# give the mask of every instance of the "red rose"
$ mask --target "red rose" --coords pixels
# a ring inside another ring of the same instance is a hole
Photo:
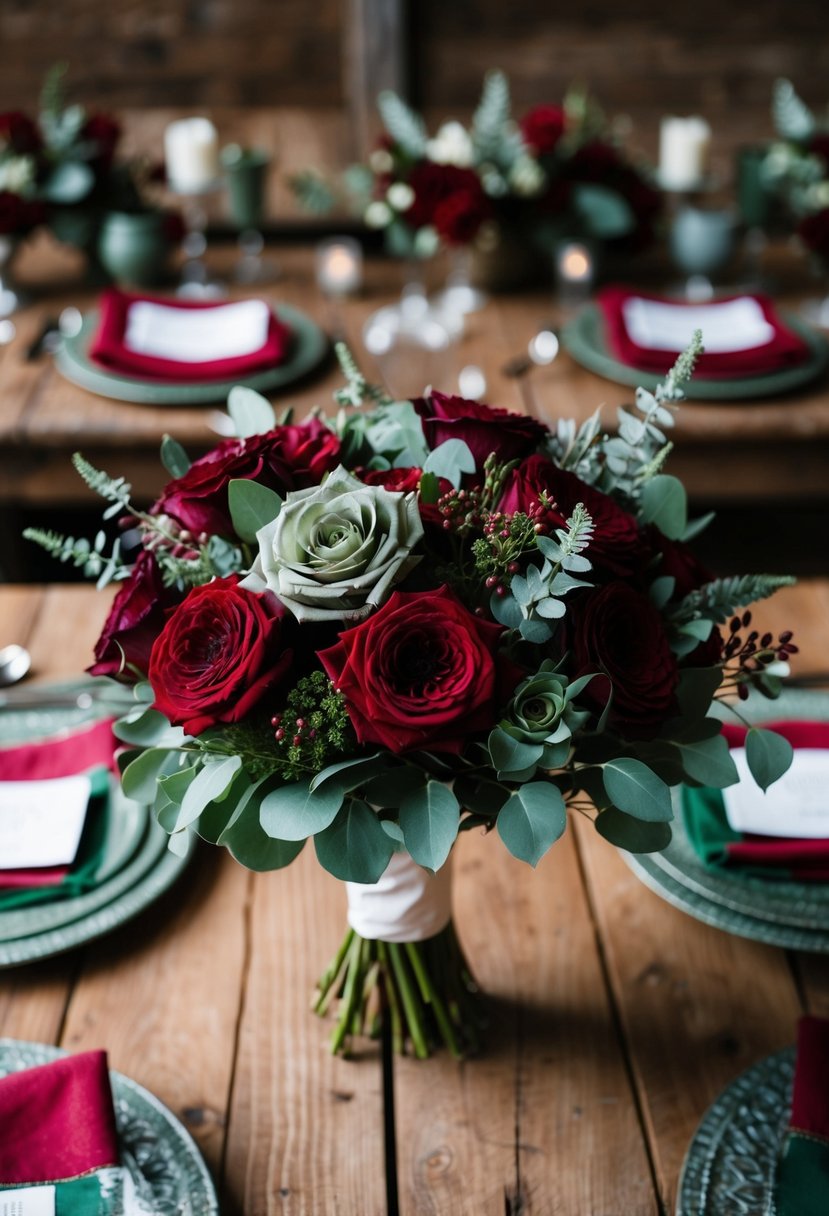
[[[97,173],[105,173],[110,169],[121,134],[121,126],[112,116],[102,113],[97,113],[88,117],[80,133],[80,139],[84,142],[92,145],[92,154],[89,158],[89,163]]]
[[[609,718],[609,726],[624,737],[632,739],[651,738],[657,734],[662,724],[673,712],[678,676],[677,662],[669,646],[660,615],[649,599],[624,583],[616,582],[572,600],[568,623],[572,636],[573,675],[601,672],[606,673],[591,681],[581,695],[583,702],[593,702],[598,712],[604,708],[612,685],[613,698]]]
[[[39,129],[33,120],[20,111],[11,111],[0,114],[0,142],[8,144],[12,151],[20,155],[35,154],[41,150],[43,141]]]
[[[142,550],[129,577],[119,589],[94,651],[95,663],[87,669],[91,675],[121,678],[131,683],[136,678],[129,668],[137,668],[143,675],[147,673],[152,646],[165,625],[166,611],[175,601],[175,594],[164,586],[154,557],[149,551]]]
[[[496,652],[503,627],[472,615],[447,587],[428,592],[395,592],[383,607],[361,624],[340,634],[340,642],[317,655],[328,675],[345,696],[350,717],[360,743],[378,743],[394,753],[423,748],[458,754],[475,733],[492,727],[521,674]]]
[[[422,472],[417,466],[408,468],[394,468],[386,470],[359,470],[354,474],[367,485],[380,486],[394,492],[408,493],[418,491]],[[444,517],[439,512],[436,504],[427,504],[419,501],[419,511],[424,524],[442,527]],[[445,479],[439,478],[439,492],[442,496],[451,490],[451,483]]]
[[[799,225],[797,231],[807,248],[823,260],[829,262],[829,207],[803,219]]]
[[[191,735],[198,735],[213,724],[239,722],[287,674],[294,654],[282,644],[282,619],[286,612],[275,596],[256,594],[239,588],[236,575],[194,588],[173,612],[153,646],[149,667],[149,679],[155,694],[155,707]]]
[[[415,230],[427,225],[435,225],[449,243],[464,243],[475,235],[480,224],[489,214],[489,203],[478,176],[472,169],[449,165],[441,165],[426,160],[416,163],[409,176],[408,183],[414,192],[414,200],[404,215],[406,223]],[[442,206],[456,196],[464,196],[462,201],[453,203],[448,210],[441,211]],[[471,236],[454,236],[462,232],[471,232]]]
[[[0,191],[0,235],[22,235],[27,233],[43,221],[45,213],[41,204],[35,201],[24,199],[17,194],[7,191]]]
[[[562,107],[554,105],[539,105],[524,115],[519,124],[524,143],[539,157],[554,151],[564,131],[565,125],[565,114]]]
[[[595,528],[593,538],[585,553],[597,571],[623,577],[630,575],[642,565],[645,552],[636,519],[606,494],[584,482],[573,473],[561,469],[544,456],[534,455],[527,458],[507,478],[499,509],[508,514],[519,512],[529,513],[544,491],[556,504],[557,508],[548,518],[554,527],[562,527],[580,501],[591,515]]]
[[[429,398],[417,400],[414,404],[421,418],[426,441],[432,449],[450,438],[460,438],[471,448],[479,474],[487,456],[492,452],[496,453],[500,461],[505,462],[527,455],[536,448],[548,432],[546,427],[535,419],[503,409],[435,391]]]
[[[336,437],[315,417],[304,424],[279,427],[269,432],[244,439],[227,439],[194,463],[184,475],[168,483],[154,507],[154,512],[168,515],[196,536],[202,533],[228,535],[233,533],[228,504],[228,485],[231,480],[241,478],[257,481],[281,494],[318,484],[324,474],[338,464],[340,445]]]

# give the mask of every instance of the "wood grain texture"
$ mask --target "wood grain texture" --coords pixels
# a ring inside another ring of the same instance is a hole
[[[334,1059],[327,1050],[328,1025],[310,1012],[310,998],[318,977],[335,952],[346,927],[344,889],[321,869],[309,846],[287,870],[254,877],[250,932],[251,959],[240,1031],[227,1146],[225,1184],[230,1210],[249,1216],[335,1216],[383,1216],[386,1208],[380,1059],[376,1046],[360,1042],[354,1060]]]
[[[425,1064],[401,1059],[395,1066],[398,1154],[402,1214],[497,1216],[503,1214],[600,1213],[604,1216],[648,1216],[656,1211],[649,1165],[606,990],[593,927],[585,899],[572,837],[568,832],[533,872],[509,856],[499,838],[470,834],[457,845],[454,907],[458,928],[469,962],[486,996],[491,1020],[482,1057],[460,1065],[438,1058]]]

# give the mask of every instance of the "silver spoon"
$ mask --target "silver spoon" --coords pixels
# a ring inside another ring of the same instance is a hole
[[[0,687],[7,687],[16,683],[23,679],[29,671],[31,666],[31,656],[28,650],[17,644],[11,644],[0,649]]]

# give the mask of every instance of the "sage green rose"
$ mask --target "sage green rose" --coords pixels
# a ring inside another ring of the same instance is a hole
[[[360,621],[386,600],[392,588],[421,560],[411,551],[424,534],[415,494],[390,491],[382,487],[367,486],[340,466],[331,473],[323,485],[288,493],[277,518],[256,532],[260,551],[250,575],[241,584],[251,590],[272,590],[299,621]]]
[[[528,677],[518,685],[503,717],[497,728],[523,747],[516,753],[523,763],[537,764],[546,769],[557,767],[565,762],[569,753],[571,736],[589,718],[589,712],[577,710],[571,702],[593,677],[589,674],[569,683],[566,676],[556,671],[552,662],[546,659],[538,672]]]

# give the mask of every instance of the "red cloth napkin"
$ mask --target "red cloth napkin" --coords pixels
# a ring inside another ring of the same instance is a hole
[[[771,300],[763,295],[753,295],[766,321],[774,330],[774,335],[768,343],[747,350],[701,354],[693,375],[701,379],[741,378],[769,373],[804,363],[809,357],[809,347],[801,338],[782,323]],[[650,300],[680,308],[699,306],[615,285],[601,289],[596,298],[604,323],[606,341],[612,355],[627,366],[658,374],[669,372],[680,352],[655,349],[638,345],[628,333],[623,310],[626,301],[633,298]],[[713,308],[742,297],[733,296],[710,302],[707,306]]]
[[[101,295],[99,326],[89,346],[89,357],[114,372],[153,379],[186,383],[242,377],[275,366],[284,361],[290,351],[293,331],[270,310],[267,334],[263,345],[255,351],[239,356],[194,362],[151,356],[132,349],[124,344],[129,310],[134,303],[147,302],[184,311],[210,311],[228,307],[229,301],[213,302],[184,301],[154,296],[131,294],[112,287]]]
[[[829,839],[804,839],[755,835],[745,833],[741,841],[728,844],[728,858],[733,863],[746,866],[772,866],[791,871],[792,877],[806,881],[829,881]],[[767,724],[767,728],[775,731],[790,742],[794,748],[829,749],[829,723],[793,720]],[[744,727],[725,725],[722,732],[730,747],[744,747],[747,731]]]
[[[105,1051],[92,1051],[61,1058],[45,1065],[10,1074],[0,1079],[0,1183],[24,1185],[63,1180],[116,1164],[119,1160],[116,1125]]]
[[[74,775],[95,767],[106,766],[118,773],[113,754],[119,745],[112,733],[112,719],[107,719],[78,730],[74,730],[37,743],[17,745],[0,749],[0,781],[44,780]],[[0,871],[0,889],[37,887],[57,885],[65,879],[70,866],[50,868]]]

